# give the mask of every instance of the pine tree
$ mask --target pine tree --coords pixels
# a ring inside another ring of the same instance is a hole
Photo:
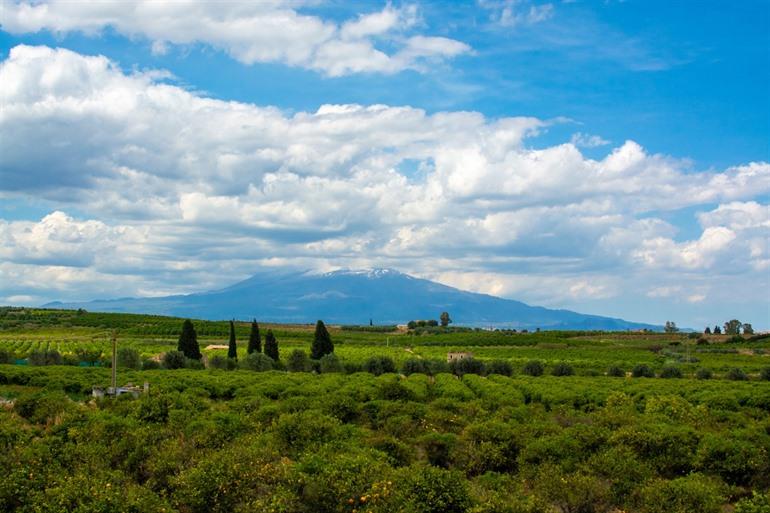
[[[191,321],[188,319],[184,321],[178,342],[178,351],[181,351],[188,358],[200,360],[202,356],[197,340],[197,334]]]
[[[722,333],[721,328],[717,325],[716,324],[713,330],[713,334],[720,334]]]
[[[235,332],[234,323],[231,319],[230,324],[229,346],[228,349],[228,358],[237,360],[237,346]]]
[[[269,328],[266,334],[265,341],[264,354],[269,357],[276,362],[279,360],[279,353],[278,344],[276,339],[272,332]]]
[[[711,328],[707,326],[704,331],[704,334],[711,334]]]
[[[259,326],[256,320],[254,319],[251,325],[251,329],[247,351],[248,354],[251,354],[255,352],[260,353],[262,350],[262,342],[260,333]]]
[[[311,347],[311,358],[315,360],[322,358],[325,354],[330,354],[334,352],[334,347],[329,334],[322,320],[318,320],[316,325],[313,343]]]

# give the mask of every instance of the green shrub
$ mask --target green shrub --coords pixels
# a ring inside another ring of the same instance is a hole
[[[720,513],[722,504],[724,500],[719,484],[699,474],[692,474],[687,476],[669,480],[656,479],[649,482],[640,491],[642,508],[643,513]]]
[[[749,486],[762,477],[770,475],[770,456],[764,447],[746,440],[736,439],[730,436],[716,435],[710,435],[705,436],[699,445],[696,457],[696,467],[705,473],[718,475],[728,484],[740,486]]]
[[[609,483],[614,504],[620,506],[630,503],[633,499],[633,492],[638,489],[639,484],[644,482],[653,476],[654,472],[650,465],[640,460],[635,453],[625,446],[603,448],[598,452],[590,456],[586,463],[585,467],[598,477],[603,478]]]
[[[325,355],[319,359],[319,367],[321,373],[330,373],[343,372],[344,368],[339,358],[333,353]]]
[[[261,372],[273,370],[275,362],[269,357],[261,353],[253,352],[239,362],[239,368],[252,371]]]
[[[544,367],[543,363],[537,360],[529,360],[524,366],[522,370],[523,373],[530,376],[541,376],[544,372]]]
[[[420,373],[425,374],[429,374],[430,370],[428,364],[425,360],[416,358],[412,358],[405,360],[402,366],[402,373],[407,376],[413,374]]]
[[[356,511],[364,512],[371,511],[383,512],[388,511],[386,503],[392,486],[387,484],[388,478],[393,479],[392,470],[387,464],[384,454],[368,449],[352,449],[342,452],[330,450],[304,458],[297,467],[305,478],[300,497],[303,508],[289,510],[317,513],[338,513]]]
[[[632,376],[637,378],[640,377],[644,377],[651,378],[655,377],[654,371],[648,366],[644,364],[638,364],[633,367],[632,372]]]
[[[380,393],[382,398],[389,401],[408,401],[414,399],[414,393],[409,389],[402,385],[398,379],[392,380],[388,380],[380,385]]]
[[[80,362],[79,358],[74,354],[70,353],[66,353],[62,355],[61,365],[66,365],[77,366],[81,363]]]
[[[725,377],[730,380],[737,381],[745,381],[749,379],[747,374],[743,370],[739,368],[731,368],[727,373]]]
[[[30,422],[43,424],[51,420],[64,411],[74,406],[74,404],[62,391],[42,391],[20,396],[16,399],[13,408],[18,415],[30,421]]]
[[[770,493],[761,493],[755,490],[753,490],[751,498],[744,498],[736,503],[734,513],[770,513]]]
[[[282,414],[274,422],[272,428],[280,444],[287,449],[299,452],[310,446],[332,440],[338,430],[340,423],[337,419],[323,414],[318,411],[307,410],[298,413]]]
[[[617,366],[610,366],[607,372],[607,375],[613,377],[625,377],[626,373],[625,372],[621,367]]]
[[[376,436],[368,441],[368,445],[377,450],[386,454],[388,458],[388,462],[392,465],[397,467],[401,467],[411,464],[414,458],[414,454],[411,446],[402,442],[396,437],[384,434]]]
[[[466,374],[472,374],[483,375],[485,372],[485,366],[483,362],[472,357],[467,357],[454,360],[450,362],[449,366],[452,373],[458,376],[462,376]]]
[[[344,361],[343,364],[344,372],[347,374],[354,374],[360,372],[364,372],[364,366],[357,362],[348,361]]]
[[[666,366],[661,369],[659,376],[662,378],[682,378],[683,376],[682,372],[680,368],[675,366]]]
[[[79,348],[75,351],[80,361],[85,362],[91,366],[95,366],[102,360],[103,354],[102,350],[97,348],[90,347],[86,348]],[[111,366],[111,360],[110,363]]]
[[[179,351],[167,351],[163,356],[163,367],[167,369],[180,369],[185,367],[186,362],[186,358],[183,352]]]
[[[434,375],[434,376],[441,373],[445,373],[449,372],[449,365],[446,360],[438,359],[429,359],[431,360],[426,360],[430,375]]]
[[[4,350],[0,350],[0,364],[13,364],[15,361],[15,357],[11,352]]]
[[[564,363],[557,363],[553,368],[551,372],[552,376],[572,376],[574,373],[573,367],[568,364]]]
[[[536,487],[538,495],[545,497],[552,503],[558,506],[560,511],[571,513],[605,513],[608,509],[611,494],[609,486],[605,481],[593,476],[582,473],[563,474],[556,466],[547,465],[539,471]]]
[[[117,354],[117,361],[118,367],[123,367],[137,370],[141,368],[141,361],[139,352],[135,349],[130,347],[123,347],[118,349]]]
[[[710,369],[701,367],[703,368],[698,368],[695,374],[695,377],[700,380],[707,380],[712,378],[712,372]]]
[[[55,350],[37,350],[31,352],[28,358],[29,364],[34,366],[61,365],[62,361],[61,354]]]
[[[452,433],[429,433],[420,438],[419,443],[425,454],[427,459],[430,464],[437,467],[449,468],[451,455],[457,443],[457,436]]]
[[[80,470],[64,475],[52,475],[48,480],[44,494],[40,494],[35,497],[35,510],[56,513],[72,511],[73,512],[127,512],[131,511],[151,513],[159,513],[172,510],[170,504],[150,490],[125,479],[119,472]]]
[[[378,376],[385,373],[392,373],[396,371],[395,364],[391,358],[383,356],[376,356],[370,358],[364,363],[363,368],[365,371]]]
[[[487,373],[505,376],[511,376],[513,373],[513,369],[509,361],[503,360],[493,360],[487,364]]]
[[[466,482],[460,473],[429,466],[411,466],[400,469],[398,480],[399,486],[397,491],[399,502],[403,504],[402,510],[412,513],[464,513],[468,511],[472,504]]]
[[[185,357],[184,368],[189,369],[195,370],[199,370],[206,369],[202,359],[189,358]]]
[[[312,366],[309,358],[306,352],[300,349],[296,349],[291,352],[287,361],[287,369],[292,372],[308,372],[312,370]]]
[[[159,369],[161,368],[161,364],[157,361],[152,359],[147,359],[142,361],[142,369],[145,370],[154,370]]]
[[[230,370],[234,370],[238,368],[238,363],[236,359],[232,358],[228,358],[222,355],[217,354],[208,359],[208,366],[213,369]]]
[[[760,370],[760,375],[759,373],[760,380],[769,381],[770,381],[770,367],[765,367]]]
[[[456,466],[472,476],[483,474],[488,471],[505,472],[510,472],[516,469],[520,446],[517,431],[513,425],[496,420],[467,425],[460,435],[454,457]]]
[[[191,513],[223,513],[257,511],[270,511],[277,505],[285,501],[289,504],[279,511],[296,511],[299,506],[282,491],[281,484],[289,479],[287,467],[279,462],[275,449],[269,446],[264,440],[249,438],[245,443],[227,447],[220,451],[206,453],[197,458],[194,465],[186,465],[183,461],[177,461],[181,455],[173,453],[163,459],[171,461],[169,465],[173,470],[173,490],[176,507],[164,511],[183,511]],[[103,510],[112,511],[141,512],[143,509],[127,510]]]

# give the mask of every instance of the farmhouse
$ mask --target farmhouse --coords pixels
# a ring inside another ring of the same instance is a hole
[[[473,358],[473,353],[469,352],[447,352],[447,362],[450,363],[453,361],[457,361],[469,358]]]

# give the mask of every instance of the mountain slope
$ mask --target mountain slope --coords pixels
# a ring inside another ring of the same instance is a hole
[[[366,324],[371,319],[378,324],[398,324],[413,319],[437,319],[441,311],[448,311],[456,325],[503,326],[516,328],[621,330],[659,327],[611,318],[581,314],[566,310],[555,310],[530,306],[518,301],[464,291],[387,269],[363,271],[337,271],[325,274],[297,273],[261,273],[221,290],[194,294],[153,298],[128,298],[112,300],[100,300],[83,303],[51,303],[45,306],[64,308],[83,308],[90,311],[147,313],[216,320],[233,318],[248,319],[253,317],[269,322],[308,323],[321,318],[330,323],[347,324]]]

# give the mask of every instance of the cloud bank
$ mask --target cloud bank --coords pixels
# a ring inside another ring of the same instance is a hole
[[[156,71],[126,72],[107,58],[45,47],[16,46],[0,67],[0,196],[38,199],[56,207],[40,220],[0,221],[0,296],[81,299],[200,290],[225,285],[263,266],[314,268],[389,266],[467,288],[554,306],[613,299],[632,291],[645,298],[697,298],[689,304],[720,297],[722,280],[743,284],[750,299],[751,285],[768,281],[770,213],[760,199],[770,193],[770,163],[746,163],[718,171],[697,171],[688,160],[652,154],[633,141],[623,142],[597,160],[582,155],[577,140],[536,148],[537,137],[554,122],[528,117],[490,119],[476,112],[427,112],[408,106],[323,105],[314,112],[285,113],[275,108],[208,98],[169,83],[166,74]],[[695,207],[699,236],[684,239],[665,214]],[[362,35],[377,29],[378,22],[361,19],[346,30]]]
[[[77,32],[95,36],[109,29],[130,38],[150,40],[152,53],[165,54],[171,45],[204,44],[223,51],[245,65],[274,62],[318,71],[328,76],[340,76],[358,73],[394,73],[409,69],[423,71],[427,66],[472,51],[467,44],[450,38],[424,35],[416,32],[420,25],[420,17],[416,5],[397,7],[387,4],[381,11],[361,15],[341,23],[302,13],[298,10],[307,2],[285,0],[262,0],[254,2],[210,2],[188,1],[158,2],[150,0],[103,0],[96,2],[74,2],[66,0],[35,2],[3,0],[0,6],[0,26],[9,33],[20,34],[47,31],[57,34]]]

